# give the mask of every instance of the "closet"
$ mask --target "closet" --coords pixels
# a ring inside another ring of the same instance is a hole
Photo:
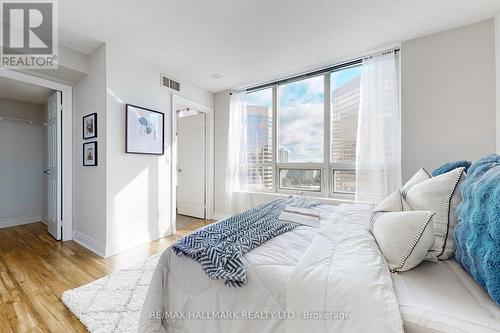
[[[47,221],[47,141],[47,99],[55,92],[51,90],[8,79],[0,78],[0,228],[9,227],[23,224]]]

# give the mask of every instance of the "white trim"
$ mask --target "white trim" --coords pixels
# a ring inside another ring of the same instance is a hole
[[[82,233],[76,230],[75,229],[73,236],[73,240],[77,243],[94,253],[104,258],[105,258],[106,250],[105,245]]]
[[[62,226],[62,240],[64,241],[73,239],[72,222],[72,211],[73,193],[72,189],[73,161],[72,157],[73,149],[72,141],[73,123],[73,87],[69,85],[25,73],[4,68],[0,68],[0,77],[6,78],[28,83],[62,92],[62,107],[63,111],[62,128],[62,167],[60,179],[62,186],[62,196],[58,203],[58,218]],[[62,217],[60,213],[62,207]]]
[[[177,140],[176,135],[177,127],[176,104],[183,103],[191,106],[198,111],[205,113],[205,141],[206,145],[205,172],[205,181],[206,219],[210,219],[214,218],[214,143],[214,109],[198,103],[184,97],[172,93],[171,104],[171,111],[172,121],[170,122],[171,130],[171,144],[172,148],[171,167],[171,220],[173,233],[177,231],[176,224],[176,191],[177,173],[176,169],[177,159]]]
[[[4,228],[16,226],[26,224],[41,222],[42,218],[41,213],[37,214],[34,214],[25,216],[15,217],[4,218],[0,219],[0,228]]]

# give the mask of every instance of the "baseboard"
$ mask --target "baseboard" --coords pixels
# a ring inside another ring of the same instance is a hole
[[[76,230],[74,230],[73,235],[73,241],[74,241],[91,251],[100,256],[104,258],[105,257],[106,251],[105,245],[82,233]]]
[[[124,245],[118,246],[111,244],[109,244],[106,248],[106,253],[105,258],[106,258],[122,253],[155,241],[162,238],[172,235],[171,231],[167,233],[162,235],[156,235],[151,237],[138,240],[133,243],[128,243]]]
[[[18,217],[14,217],[4,218],[0,219],[0,228],[4,228],[11,227],[19,225],[41,222],[42,218],[41,214],[34,214],[32,215],[22,216]]]
[[[231,216],[231,214],[220,212],[214,212],[213,215],[213,219],[218,221],[226,218],[230,216]]]

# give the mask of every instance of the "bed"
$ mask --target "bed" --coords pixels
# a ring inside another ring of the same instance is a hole
[[[198,263],[167,249],[162,255],[153,277],[141,315],[140,332],[232,332],[287,332],[385,332],[429,333],[454,332],[500,332],[500,310],[483,289],[453,260],[426,262],[407,272],[390,274],[383,256],[369,231],[370,208],[362,205],[342,205],[338,207],[322,205],[317,207],[321,211],[320,228],[301,226],[264,243],[244,256],[248,274],[248,283],[240,288],[226,286],[223,281],[209,279]],[[326,320],[311,318],[316,314],[334,315]],[[303,317],[307,312],[309,319]]]
[[[353,332],[403,332],[401,318],[389,271],[383,258],[369,230],[370,207],[357,205],[344,205],[337,207],[323,205],[318,207],[321,213],[320,228],[301,226],[268,241],[245,255],[248,283],[241,288],[225,286],[223,281],[209,279],[198,263],[167,249],[162,255],[153,277],[141,315],[140,332],[215,332],[219,333],[256,332]]]

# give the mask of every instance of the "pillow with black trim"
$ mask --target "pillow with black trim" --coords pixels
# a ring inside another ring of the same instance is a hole
[[[411,187],[415,185],[431,178],[431,177],[423,167],[399,190],[396,191],[379,203],[374,209],[371,217],[372,223],[381,213],[386,212],[396,212],[407,211],[411,210],[404,198],[407,192]]]
[[[432,178],[432,176],[423,168],[422,168],[416,172],[406,183],[401,189],[400,191],[404,199],[408,190],[415,185]]]
[[[434,261],[437,259],[448,259],[453,257],[455,245],[454,236],[454,230],[457,220],[456,209],[461,200],[460,185],[464,178],[464,168],[462,167],[415,184],[406,189],[402,194],[403,198],[409,206],[410,210],[417,211],[433,211],[437,213],[433,218],[433,223],[435,236],[435,240],[427,259]]]
[[[389,212],[381,214],[374,223],[372,232],[389,266],[390,272],[400,272],[409,270],[420,264],[426,257],[434,242],[433,218],[436,212],[428,211],[406,211],[404,212]]]

